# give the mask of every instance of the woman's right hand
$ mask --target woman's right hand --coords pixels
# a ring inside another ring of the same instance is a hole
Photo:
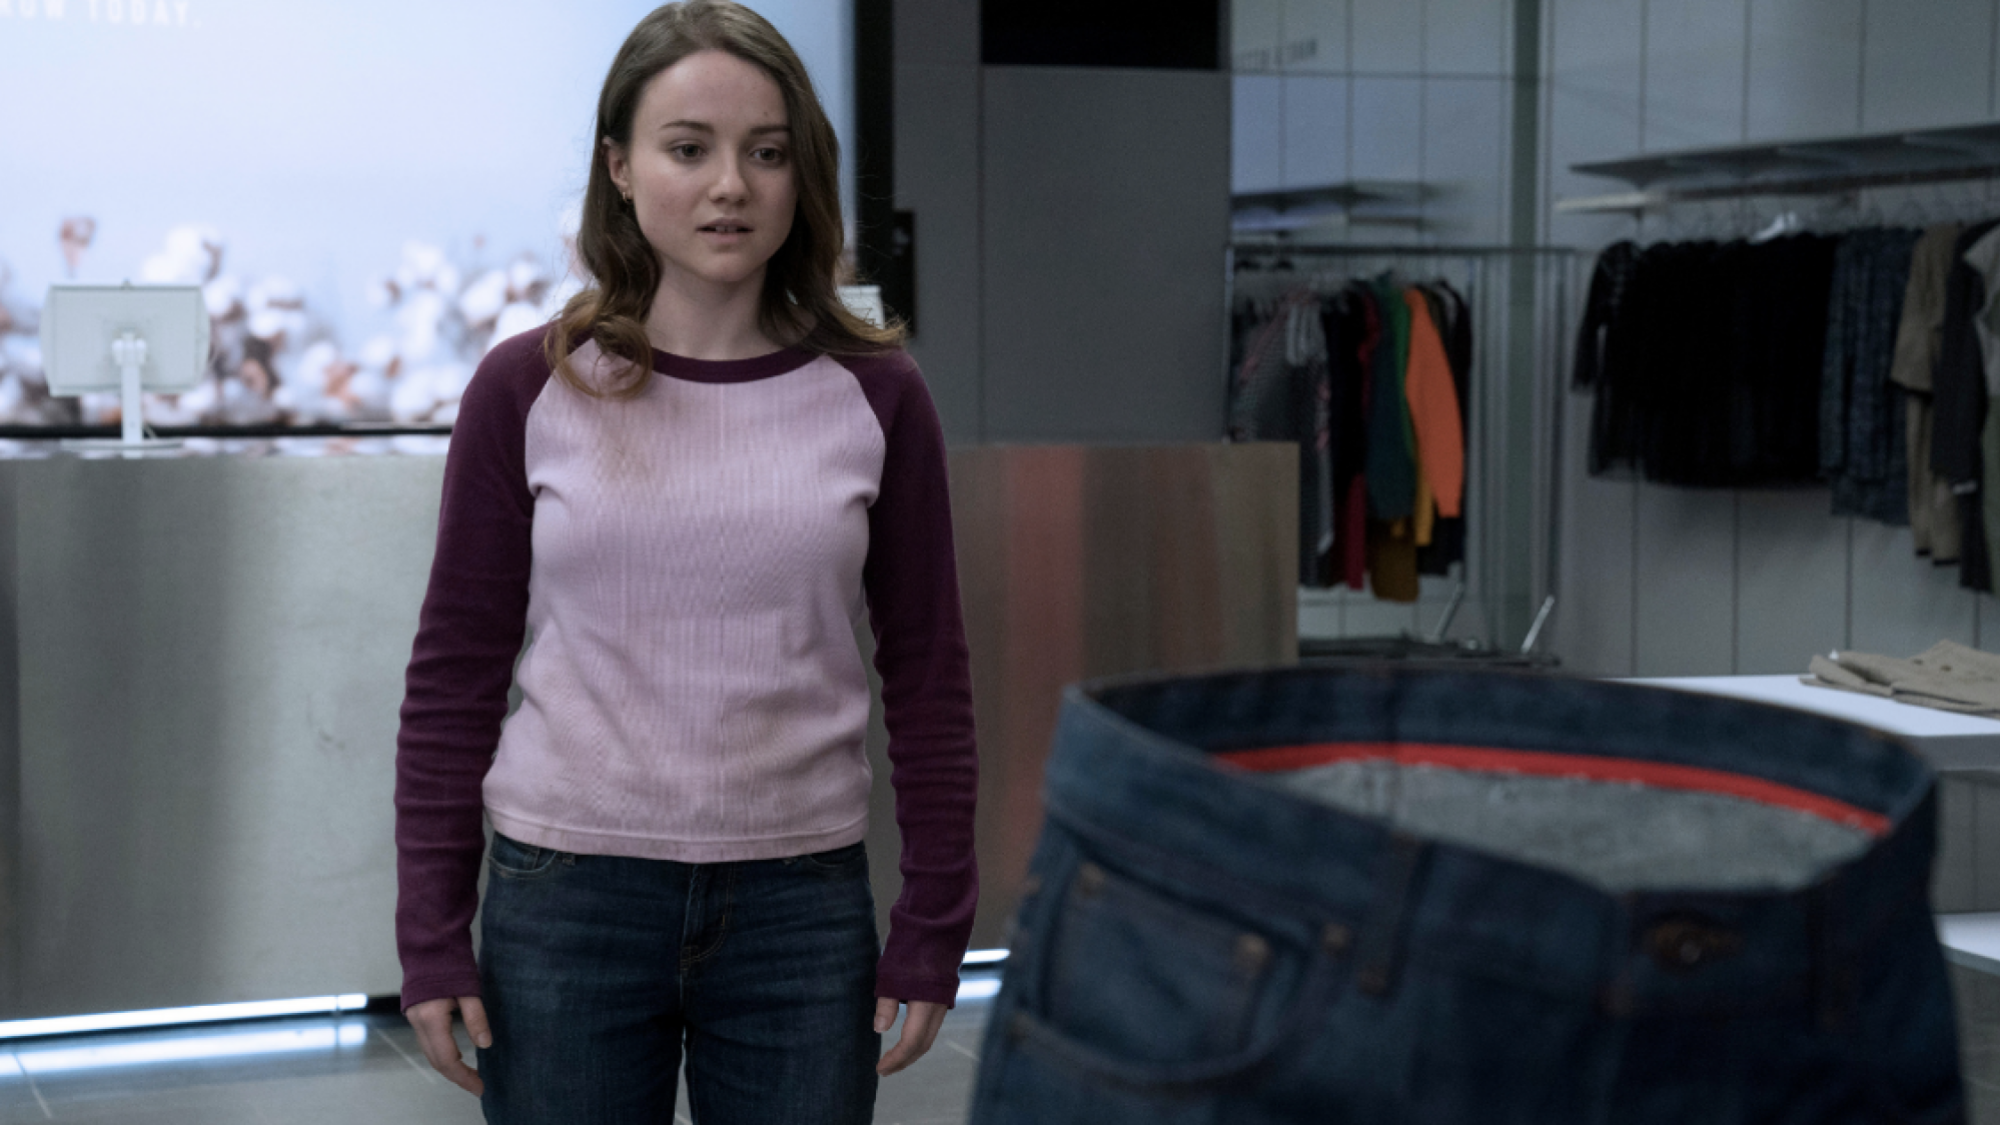
[[[492,1039],[482,1001],[478,997],[436,998],[411,1006],[405,1014],[415,1031],[424,1054],[432,1066],[447,1079],[474,1095],[483,1094],[483,1082],[476,1071],[464,1063],[452,1030],[452,1011],[458,1010],[474,1043],[481,1048],[491,1047]]]

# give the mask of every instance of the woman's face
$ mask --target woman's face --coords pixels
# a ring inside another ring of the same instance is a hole
[[[708,49],[687,57],[651,79],[642,93],[628,149],[606,141],[607,168],[620,191],[630,196],[641,229],[668,273],[727,287],[761,278],[764,267],[790,234],[798,196],[786,110],[780,88],[761,68],[726,52]]]

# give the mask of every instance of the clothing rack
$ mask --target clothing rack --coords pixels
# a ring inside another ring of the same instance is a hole
[[[1492,244],[1295,244],[1281,240],[1234,240],[1225,255],[1225,319],[1235,313],[1240,277],[1295,275],[1301,284],[1353,280],[1407,266],[1414,276],[1440,276],[1460,289],[1473,313],[1472,403],[1466,411],[1466,560],[1459,566],[1450,600],[1428,633],[1427,643],[1439,648],[1461,607],[1472,601],[1481,619],[1476,650],[1492,655],[1506,645],[1533,654],[1556,607],[1563,430],[1561,385],[1578,290],[1575,248]],[[1236,372],[1228,371],[1222,384],[1225,393]]]

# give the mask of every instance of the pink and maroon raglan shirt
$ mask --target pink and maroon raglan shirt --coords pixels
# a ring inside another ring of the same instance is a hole
[[[405,975],[402,1004],[480,993],[471,937],[485,817],[504,835],[553,850],[705,863],[789,857],[849,845],[865,837],[871,774],[864,747],[871,696],[852,628],[866,611],[875,636],[905,876],[878,971],[878,996],[952,1003],[977,897],[972,828],[976,773],[969,666],[958,595],[941,427],[916,365],[901,351],[860,359],[789,350],[747,361],[696,361],[655,351],[654,376],[637,399],[594,399],[550,374],[539,330],[506,340],[487,355],[465,393],[447,457],[437,548],[408,674],[397,757],[398,943]],[[571,358],[585,378],[604,378],[611,361],[587,342]],[[512,683],[522,702],[505,716]]]

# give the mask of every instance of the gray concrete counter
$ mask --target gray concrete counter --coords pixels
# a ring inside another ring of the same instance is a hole
[[[431,558],[443,462],[436,439],[394,445],[380,438],[360,447],[378,456],[325,456],[327,442],[231,443],[155,460],[83,460],[37,447],[0,448],[0,1020],[347,993],[394,994],[401,985],[394,947],[393,756],[402,680]],[[982,744],[980,839],[983,893],[974,946],[999,942],[1039,820],[1040,773],[1061,683],[1083,676],[1155,668],[1280,661],[1295,656],[1295,452],[1283,446],[1190,445],[1158,447],[973,447],[951,451],[953,496]],[[878,722],[871,854],[882,911],[898,892],[896,833]]]
[[[0,724],[0,775],[14,778],[13,793],[0,794],[0,910],[7,930],[0,963],[0,1017],[22,1017],[355,992],[393,992],[400,986],[389,913],[394,897],[392,767],[397,705],[432,546],[443,460],[436,456],[294,458],[228,456],[92,461],[68,457],[0,462],[0,634],[8,721]]]

